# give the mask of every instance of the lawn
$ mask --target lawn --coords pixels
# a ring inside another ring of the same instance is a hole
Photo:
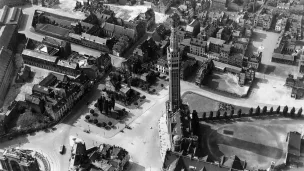
[[[220,102],[214,100],[197,94],[195,93],[189,92],[187,92],[183,94],[182,99],[183,103],[189,105],[190,111],[196,110],[196,111],[200,113],[200,112],[211,111],[215,111],[219,109],[219,106]]]
[[[249,86],[245,85],[244,86],[240,86],[238,83],[238,77],[232,74],[227,73],[223,73],[215,71],[211,75],[207,77],[205,85],[208,87],[222,91],[228,92],[229,93],[236,94],[240,96],[245,96],[247,93],[249,89]]]
[[[204,155],[210,155],[215,160],[219,160],[222,155],[229,156],[236,155],[241,159],[246,161],[249,168],[250,169],[257,166],[261,169],[265,169],[269,167],[270,164],[273,160],[278,165],[283,163],[285,157],[286,137],[288,132],[293,131],[303,131],[303,125],[302,120],[295,120],[287,118],[283,118],[276,116],[266,116],[258,118],[246,118],[238,119],[238,121],[234,121],[227,123],[213,123],[211,124],[202,122],[201,129],[203,143],[201,143],[201,146],[204,150]]]
[[[189,92],[185,92],[182,96],[182,100],[184,104],[188,104],[190,109],[190,111],[196,110],[198,112],[198,116],[201,117],[202,117],[203,112],[206,112],[206,115],[208,118],[210,111],[213,111],[215,117],[215,111],[219,110],[221,104],[225,106],[226,106],[230,104],[223,103],[201,95],[188,91]],[[235,114],[240,108],[242,111],[242,113],[248,113],[249,109],[241,106],[239,106],[229,105],[232,106]],[[221,115],[223,115],[223,111],[227,111],[228,115],[231,109],[232,108],[226,108],[226,110],[221,110]],[[253,106],[254,110],[256,107],[257,106]],[[262,108],[264,107],[260,106],[262,110]]]

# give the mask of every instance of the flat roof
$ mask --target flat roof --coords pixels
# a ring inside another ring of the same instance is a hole
[[[22,55],[25,55],[35,58],[42,60],[43,60],[55,63],[58,57],[56,56],[51,56],[46,54],[31,50],[27,49],[24,49],[22,53]]]
[[[237,72],[241,72],[242,68],[234,66],[220,62],[213,60],[213,62],[215,66],[216,67],[221,68],[225,68],[229,70],[229,69],[232,70],[236,71]]]
[[[301,134],[297,132],[289,132],[288,148],[287,152],[290,154],[297,156],[300,156],[301,139]]]
[[[213,44],[217,44],[221,45],[225,43],[225,41],[223,40],[211,37],[208,37],[210,38],[206,41],[213,43]]]

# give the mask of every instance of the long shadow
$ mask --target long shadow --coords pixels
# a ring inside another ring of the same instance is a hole
[[[224,153],[219,149],[219,145],[221,144],[234,147],[240,149],[252,152],[259,155],[276,159],[280,159],[281,158],[283,154],[283,150],[275,147],[271,147],[266,145],[254,143],[228,136],[217,133],[215,129],[214,131],[209,125],[201,124],[200,126],[202,141],[201,145],[202,151],[202,156],[210,155],[210,157],[214,160],[220,160],[220,157],[224,155]],[[217,138],[215,138],[208,141],[207,137],[211,134],[216,134],[212,136]],[[209,148],[213,149],[212,150],[212,154],[211,152]]]
[[[258,42],[262,42],[267,36],[265,33],[253,32],[252,38],[254,42],[255,41]]]
[[[248,151],[252,151],[251,152],[259,155],[276,159],[280,159],[283,153],[283,150],[278,148],[265,145],[261,144],[258,144],[239,139],[224,135],[216,133],[217,141],[216,143],[218,144],[222,144],[235,147],[241,149]],[[213,143],[212,143],[210,144],[215,144]]]
[[[264,64],[260,64],[260,66],[258,70],[260,72],[268,75],[274,73],[275,69],[276,71],[276,66]]]

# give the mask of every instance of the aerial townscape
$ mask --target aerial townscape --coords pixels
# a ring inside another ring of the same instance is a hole
[[[0,171],[304,171],[304,74],[304,0],[103,0],[0,0]]]

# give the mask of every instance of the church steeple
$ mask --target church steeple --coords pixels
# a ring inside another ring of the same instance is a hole
[[[171,24],[171,28],[170,45],[167,49],[167,57],[169,69],[169,110],[173,112],[177,111],[177,110],[180,106],[180,57],[178,47],[178,43],[176,35],[177,30],[180,19],[178,15],[179,14],[174,13],[170,16]]]

